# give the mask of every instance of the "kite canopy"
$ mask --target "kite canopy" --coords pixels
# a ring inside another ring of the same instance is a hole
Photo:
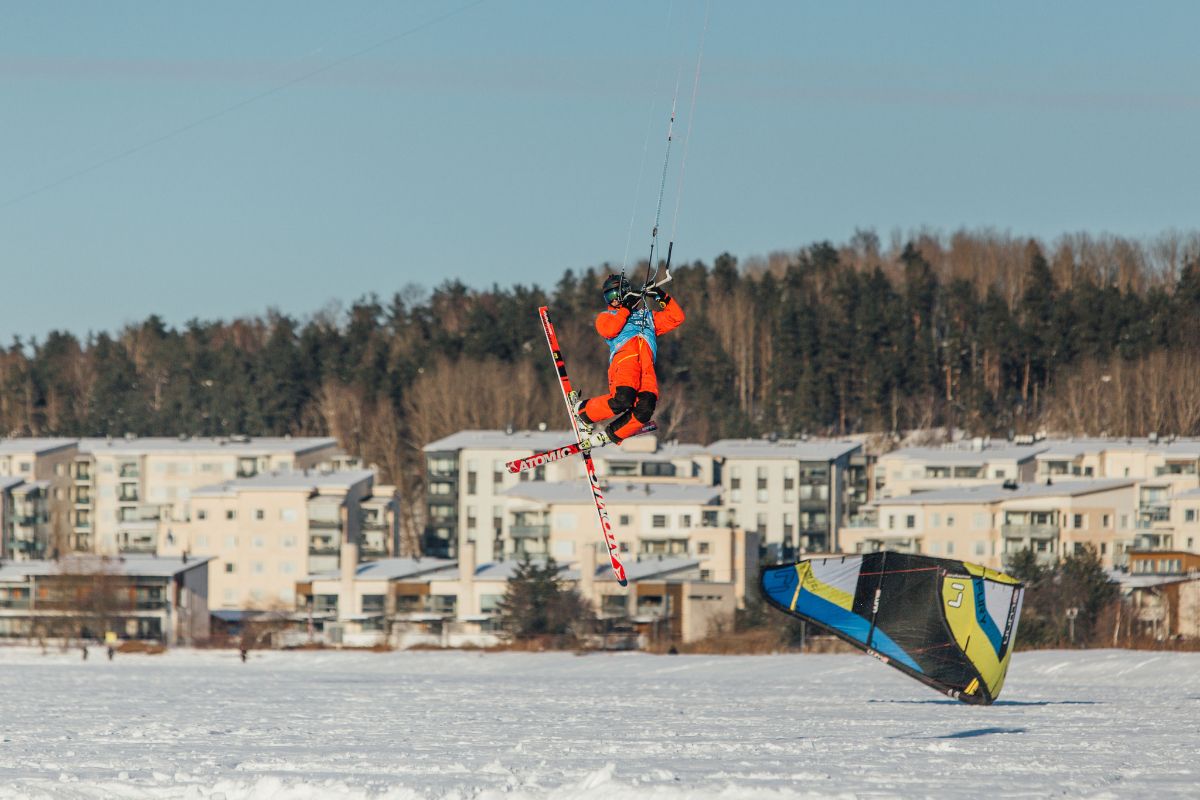
[[[970,704],[991,704],[1003,686],[1015,636],[1025,587],[1008,575],[967,562],[887,551],[868,554],[822,558],[763,568],[760,581],[763,594],[770,604],[791,615],[816,624],[892,666],[950,696]]]

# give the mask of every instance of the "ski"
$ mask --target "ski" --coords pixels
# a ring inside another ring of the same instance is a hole
[[[604,433],[599,433],[577,442],[522,458],[507,462],[506,466],[509,473],[518,473],[533,469],[544,464],[561,460],[582,452],[604,446],[612,442]],[[657,431],[657,424],[651,421],[625,439],[652,432]]]
[[[581,448],[580,452],[583,458],[587,475],[600,522],[602,535],[609,552],[611,566],[616,579],[621,586],[627,586],[626,571],[620,559],[620,550],[612,530],[610,521],[590,450]],[[564,402],[577,441],[583,440],[569,399],[572,389],[558,343],[555,330],[549,316],[548,307],[539,307],[539,314],[548,345],[558,373]]]

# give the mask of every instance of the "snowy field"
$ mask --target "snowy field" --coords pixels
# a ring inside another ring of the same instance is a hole
[[[120,655],[110,664],[95,647],[85,663],[79,653],[0,648],[0,798],[376,798],[633,798],[649,800],[822,797],[1200,797],[1200,655],[1111,651],[1018,653],[999,703],[977,708],[951,701],[863,655],[823,655],[742,657],[543,654],[280,652],[253,653],[245,665],[231,652],[179,651],[160,656]]]

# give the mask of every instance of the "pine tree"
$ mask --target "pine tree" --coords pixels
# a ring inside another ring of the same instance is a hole
[[[559,636],[573,642],[592,616],[590,606],[575,590],[564,585],[559,575],[560,568],[551,557],[544,562],[534,562],[526,555],[518,564],[512,577],[508,580],[505,595],[499,606],[500,618],[504,629],[517,639],[524,639],[540,636]]]

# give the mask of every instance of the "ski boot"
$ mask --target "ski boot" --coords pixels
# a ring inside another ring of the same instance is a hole
[[[572,390],[567,396],[571,411],[578,429],[579,435],[581,440],[585,440],[592,434],[594,427],[593,423],[587,421],[583,418],[582,413],[585,402],[580,396],[578,391]]]

